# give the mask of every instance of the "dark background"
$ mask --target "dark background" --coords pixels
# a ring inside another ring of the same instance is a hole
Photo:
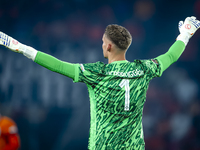
[[[104,30],[108,24],[118,24],[126,27],[131,33],[133,37],[133,42],[127,53],[127,60],[154,58],[166,52],[173,43],[179,33],[178,28],[178,22],[189,16],[193,15],[200,19],[200,0],[137,0],[103,0],[99,1],[87,0],[0,0],[0,30],[21,42],[43,52],[50,54],[64,61],[75,63],[86,63],[99,61],[108,62],[103,57],[101,45],[102,45],[102,37]],[[79,83],[75,83],[70,79],[66,77],[47,70],[18,53],[14,53],[1,46],[0,49],[0,113],[10,117],[17,123],[21,140],[21,150],[86,150],[87,148],[89,133],[89,122],[90,116],[89,111],[89,99],[86,85]],[[144,115],[143,119],[146,150],[200,150],[200,96],[199,92],[200,84],[200,31],[197,31],[190,41],[180,59],[164,72],[161,78],[153,79],[150,84],[144,109]]]

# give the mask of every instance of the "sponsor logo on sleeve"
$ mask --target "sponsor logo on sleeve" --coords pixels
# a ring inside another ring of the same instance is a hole
[[[154,59],[151,59],[154,63],[158,65],[158,61]]]
[[[85,70],[83,64],[80,64],[80,66],[83,73]]]

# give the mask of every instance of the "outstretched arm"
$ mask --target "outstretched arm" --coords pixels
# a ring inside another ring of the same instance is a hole
[[[184,22],[182,21],[179,22],[179,28],[180,34],[177,38],[177,40],[170,48],[165,54],[161,55],[154,59],[158,60],[158,61],[161,66],[161,72],[165,71],[172,63],[176,62],[183,52],[189,40],[200,26],[200,21],[196,20],[196,17],[187,17]]]
[[[35,62],[44,67],[50,70],[64,75],[69,77],[73,79],[75,78],[75,64],[70,63],[62,61],[52,56],[42,52],[38,51],[36,56],[34,60]]]
[[[13,51],[18,53],[22,53],[22,54],[30,59],[31,59],[40,65],[52,71],[62,74],[71,78],[74,79],[75,75],[75,64],[68,63],[60,60],[52,56],[36,50],[33,48],[29,46],[23,44],[19,42],[11,37],[7,35],[2,32],[0,32],[0,44],[8,48]]]

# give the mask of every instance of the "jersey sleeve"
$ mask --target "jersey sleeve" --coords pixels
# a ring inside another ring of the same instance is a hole
[[[54,72],[57,72],[58,73],[66,76],[73,79],[74,81],[75,68],[75,64],[70,63],[62,61],[52,56],[42,52],[38,51],[38,52],[34,61],[40,65]]]
[[[161,66],[157,60],[155,59],[149,59],[145,60],[136,60],[136,62],[140,64],[142,69],[143,69],[144,73],[145,75],[146,73],[149,77],[153,78],[156,77],[160,77],[162,74],[161,70]]]
[[[170,65],[177,61],[183,52],[184,52],[185,48],[185,44],[181,41],[176,41],[169,49],[165,54],[161,55],[156,58],[155,58],[159,63],[161,66],[161,72],[165,71]]]
[[[181,41],[176,41],[169,49],[166,53],[159,56],[154,59],[144,60],[137,60],[142,66],[145,72],[146,73],[152,77],[152,78],[156,77],[160,77],[165,70],[172,64],[177,61],[183,52],[185,48],[185,46],[183,42]]]
[[[87,84],[92,84],[97,82],[98,80],[98,76],[102,76],[104,75],[102,67],[104,67],[104,63],[100,62],[96,62],[96,63],[78,64],[76,64],[75,71],[75,75],[74,82],[83,82]]]

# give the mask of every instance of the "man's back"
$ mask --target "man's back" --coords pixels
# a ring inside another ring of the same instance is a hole
[[[146,92],[148,88],[149,82],[153,77],[159,76],[159,69],[158,65],[151,60],[147,60],[143,61],[139,60],[134,61],[136,62],[120,61],[116,61],[110,64],[105,64],[100,62],[82,65],[78,66],[79,70],[77,76],[79,82],[85,82],[88,87],[90,97],[91,113],[90,145],[89,146],[90,149],[113,149],[132,148],[136,146],[143,146],[144,144],[142,124],[142,118],[143,106],[146,99]]]

